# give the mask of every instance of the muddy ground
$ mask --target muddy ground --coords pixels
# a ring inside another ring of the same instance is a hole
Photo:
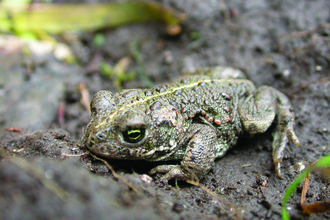
[[[79,62],[72,64],[55,59],[52,53],[38,55],[11,44],[13,40],[7,39],[0,47],[0,159],[0,219],[7,219],[240,219],[280,219],[282,197],[286,188],[298,173],[300,168],[330,152],[330,105],[330,0],[303,1],[299,0],[272,1],[262,0],[235,0],[229,1],[207,0],[202,1],[164,0],[163,4],[185,13],[188,17],[182,26],[182,33],[175,37],[167,36],[164,25],[158,23],[134,24],[103,32],[106,41],[103,47],[95,47],[92,42],[94,34],[81,33],[75,41],[65,41],[76,54]],[[114,80],[101,76],[98,66],[103,61],[115,66],[123,57],[133,58],[127,71],[139,74],[135,80],[122,83],[122,89],[150,87],[179,77],[182,70],[193,70],[199,67],[223,65],[242,69],[257,86],[264,85],[273,86],[288,95],[296,115],[295,130],[303,146],[297,147],[290,143],[283,162],[283,180],[276,177],[271,159],[271,131],[242,141],[222,158],[217,160],[212,171],[199,182],[214,194],[183,182],[173,182],[166,183],[159,181],[160,176],[151,177],[145,174],[156,164],[143,162],[132,163],[113,161],[108,161],[120,175],[115,179],[103,163],[96,161],[87,155],[73,157],[68,155],[79,155],[85,151],[79,147],[82,130],[89,121],[89,114],[80,102],[79,83],[84,82],[91,96],[100,89],[116,90]],[[307,202],[326,201],[330,199],[330,182],[317,175],[312,175]],[[330,213],[309,216],[302,213],[300,206],[300,189],[295,192],[288,205],[289,213],[293,219],[330,219]],[[64,118],[58,120],[61,111],[64,110]],[[20,128],[9,132],[7,128]]]

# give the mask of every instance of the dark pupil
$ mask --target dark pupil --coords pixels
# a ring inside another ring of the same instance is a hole
[[[125,141],[132,143],[136,143],[140,141],[144,137],[145,133],[145,129],[141,128],[139,129],[129,129],[123,132],[123,134]]]

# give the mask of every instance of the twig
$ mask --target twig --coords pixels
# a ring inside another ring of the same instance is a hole
[[[14,127],[9,127],[11,128],[7,128],[6,130],[12,132],[20,132],[18,133],[23,132],[23,129],[22,128]]]
[[[298,88],[295,90],[290,94],[287,95],[290,97],[292,97],[294,94],[299,92],[312,84],[317,83],[319,84],[324,82],[330,79],[330,76],[317,80],[308,82],[307,82],[303,84]]]
[[[221,208],[229,207],[230,212],[234,213],[236,215],[237,219],[243,219],[243,218],[240,211],[232,204],[226,201],[222,198],[220,197],[215,193],[206,187],[207,186],[199,185],[201,184],[197,181],[191,180],[187,180],[186,182],[192,185],[196,186],[200,188],[208,194],[220,202],[220,203],[225,205],[226,206]]]
[[[102,162],[103,162],[112,173],[115,178],[120,180],[126,185],[136,192],[137,193],[141,193],[141,191],[136,188],[136,187],[131,184],[119,174],[113,169],[113,168],[106,160],[102,159],[91,153],[90,154],[93,158]]]
[[[309,184],[310,180],[309,182],[310,176],[310,172],[308,172],[307,176],[304,178],[303,187],[301,195],[301,206],[303,206],[306,202],[306,195],[308,190]]]
[[[79,82],[79,88],[81,95],[80,103],[81,101],[81,103],[89,113],[91,112],[90,107],[90,102],[89,93],[87,88],[85,84],[86,83],[81,82],[80,84]]]
[[[64,102],[60,102],[59,104],[58,111],[58,121],[60,128],[62,128],[63,130],[64,126],[64,118],[65,106]]]
[[[62,153],[61,155],[63,156],[70,157],[78,157],[90,154],[90,152],[86,151],[86,152],[79,154],[75,155],[71,154],[73,155],[69,154]]]

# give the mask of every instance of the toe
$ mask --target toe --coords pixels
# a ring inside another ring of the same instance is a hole
[[[288,133],[287,135],[290,141],[297,146],[301,146],[301,144],[298,138],[295,133],[291,128],[287,133]]]

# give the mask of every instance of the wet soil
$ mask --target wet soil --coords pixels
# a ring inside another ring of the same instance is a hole
[[[163,4],[185,13],[188,19],[183,23],[181,35],[173,37],[166,34],[166,27],[160,23],[134,24],[101,32],[105,37],[105,45],[100,48],[93,45],[94,34],[81,33],[75,41],[64,41],[76,54],[79,62],[72,64],[57,60],[52,53],[40,55],[25,52],[20,48],[10,47],[12,40],[8,40],[0,49],[0,184],[0,219],[7,219],[241,219],[280,219],[282,198],[286,188],[298,173],[302,165],[307,165],[330,152],[330,105],[330,0],[303,1],[293,0],[277,1],[255,0],[244,1],[240,0],[227,1],[207,0],[203,1],[163,0]],[[116,92],[115,80],[102,76],[98,67],[102,61],[115,66],[123,57],[132,57],[127,72],[137,72],[136,79],[121,84],[123,89],[151,87],[175,79],[184,71],[190,71],[200,67],[224,65],[241,69],[257,86],[270,85],[285,93],[289,97],[296,115],[295,130],[303,146],[297,147],[290,143],[283,162],[283,179],[279,179],[275,174],[271,156],[272,128],[264,134],[240,141],[237,146],[220,159],[216,160],[213,168],[207,176],[200,181],[201,188],[182,182],[171,181],[167,183],[160,181],[160,176],[147,176],[148,171],[158,164],[143,162],[129,162],[108,161],[119,175],[115,177],[103,163],[84,153],[79,144],[82,132],[89,120],[89,114],[80,102],[79,83],[84,82],[91,96],[102,88]],[[330,200],[330,182],[315,174],[311,176],[311,182],[307,197],[308,203]],[[330,213],[309,216],[304,214],[299,206],[301,187],[293,195],[288,204],[289,213],[293,219],[330,219]]]

